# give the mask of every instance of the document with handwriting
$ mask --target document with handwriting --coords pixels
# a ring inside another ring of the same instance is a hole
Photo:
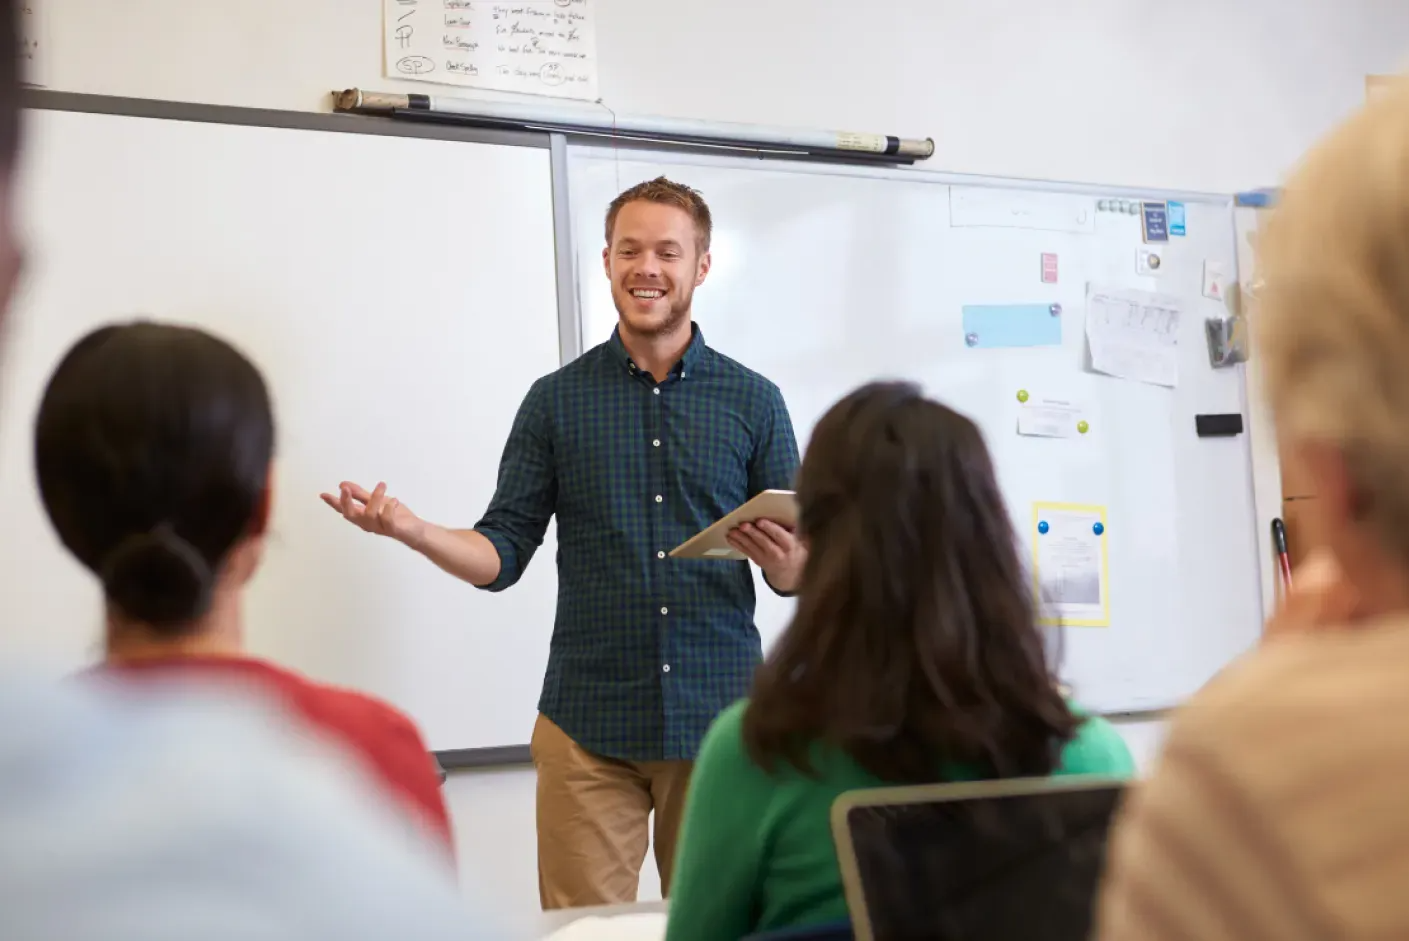
[[[1183,304],[1178,297],[1136,290],[1107,288],[1092,284],[1087,290],[1086,332],[1093,370],[1116,377],[1169,387],[1178,386],[1178,340]]]
[[[589,100],[598,99],[594,0],[517,0],[513,2],[488,2],[484,0],[384,0],[384,71],[388,77],[479,88]]]
[[[18,6],[18,28],[20,44],[20,57],[23,71],[22,78],[26,84],[41,87],[47,84],[45,66],[48,60],[47,49],[47,12],[45,0],[27,0]]]

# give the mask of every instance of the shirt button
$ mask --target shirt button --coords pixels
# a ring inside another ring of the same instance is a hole
[[[653,389],[653,393],[657,396],[661,394],[661,391],[659,387],[657,387]]]
[[[663,616],[668,614],[668,608],[666,607],[661,607],[660,612]]]
[[[664,673],[669,673],[671,668],[669,664],[663,664],[662,669]]]
[[[666,557],[666,553],[663,551],[657,551],[657,559],[663,559]]]
[[[654,447],[660,447],[661,443],[659,439],[654,439],[652,443]]]
[[[655,498],[655,502],[660,503],[664,502],[663,501],[663,496],[661,495],[656,495]]]

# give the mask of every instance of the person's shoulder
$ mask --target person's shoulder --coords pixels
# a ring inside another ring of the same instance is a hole
[[[379,732],[382,739],[404,742],[413,741],[420,750],[428,752],[423,743],[421,734],[415,723],[408,715],[392,704],[368,693],[341,687],[324,686],[319,693],[353,724]]]
[[[582,384],[591,381],[602,374],[602,369],[610,363],[611,355],[608,344],[604,342],[587,350],[570,361],[547,373],[538,377],[531,383],[524,400],[526,405],[548,408],[562,393],[581,388]]]
[[[761,799],[764,794],[774,794],[780,779],[770,774],[753,761],[746,743],[744,725],[749,703],[747,698],[734,703],[719,713],[706,732],[700,746],[695,765],[695,779],[711,782],[709,786],[715,790],[726,790],[731,794],[752,800]]]
[[[1136,770],[1133,757],[1124,738],[1113,724],[1100,716],[1093,715],[1074,704],[1071,709],[1080,721],[1075,735],[1062,751],[1059,773],[1078,775],[1097,775],[1121,778],[1133,777]]]
[[[0,679],[0,769],[20,768],[60,787],[14,789],[0,805],[0,831],[43,840],[57,837],[70,851],[63,854],[0,854],[0,906],[15,937],[45,936],[65,920],[64,899],[85,898],[127,910],[177,911],[182,902],[177,885],[217,900],[192,923],[199,938],[231,938],[231,915],[244,915],[308,937],[389,937],[411,924],[418,938],[464,937],[474,926],[441,851],[387,808],[374,789],[364,784],[343,752],[297,734],[280,705],[246,685],[175,673],[162,682],[132,683],[113,675],[89,675],[59,685]],[[50,891],[24,893],[23,885],[43,883]],[[262,861],[256,872],[243,863],[252,853]],[[161,782],[158,788],[132,787],[142,780]],[[96,743],[98,747],[73,749],[73,741]],[[336,871],[332,882],[315,874]]]
[[[1387,716],[1409,716],[1409,683],[1403,682],[1404,665],[1409,662],[1409,620],[1394,620],[1345,631],[1282,637],[1263,644],[1224,669],[1175,714],[1165,751],[1197,753],[1204,759],[1229,768],[1250,768],[1278,763],[1291,753],[1302,754],[1333,746],[1343,756],[1358,750],[1366,760],[1374,759],[1387,746],[1383,739],[1360,731]],[[1401,732],[1409,732],[1409,719],[1404,719]]]
[[[711,368],[719,376],[735,382],[771,400],[782,400],[781,390],[775,383],[760,372],[750,367],[710,346],[705,346],[705,354],[709,359]]]
[[[296,701],[307,718],[319,724],[336,729],[359,742],[365,747],[380,748],[388,746],[414,749],[419,753],[429,754],[419,729],[411,718],[391,703],[363,691],[317,681],[288,671],[283,671]]]
[[[603,341],[585,350],[581,354],[538,379],[535,384],[546,389],[554,389],[567,383],[578,382],[586,378],[598,375],[604,367],[618,362],[610,347],[610,341]]]

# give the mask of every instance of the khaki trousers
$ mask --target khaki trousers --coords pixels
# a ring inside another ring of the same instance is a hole
[[[654,850],[664,898],[668,896],[676,844],[692,763],[685,761],[631,762],[598,756],[583,749],[549,719],[540,715],[535,725],[530,745],[537,776],[536,811],[540,897],[543,910],[634,902],[637,898],[639,875],[648,845],[648,821],[654,810]]]

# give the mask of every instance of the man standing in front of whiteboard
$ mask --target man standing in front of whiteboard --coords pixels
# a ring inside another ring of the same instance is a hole
[[[603,260],[620,320],[610,339],[532,385],[515,419],[501,459],[497,491],[476,528],[456,531],[420,519],[379,485],[371,492],[348,481],[322,499],[361,529],[398,539],[453,575],[491,592],[508,588],[521,577],[555,512],[558,518],[559,596],[549,661],[531,746],[538,775],[537,817],[540,894],[545,909],[634,901],[648,840],[648,817],[655,811],[654,846],[664,894],[668,894],[676,838],[693,760],[705,730],[722,709],[746,694],[761,654],[752,575],[746,562],[672,560],[669,551],[764,489],[790,489],[799,458],[795,435],[782,395],[774,384],[709,347],[691,317],[691,298],[710,270],[711,214],[700,194],[662,177],[627,189],[608,207]],[[806,551],[789,529],[764,520],[734,529],[729,541],[761,568],[771,589],[785,595],[797,588]]]

